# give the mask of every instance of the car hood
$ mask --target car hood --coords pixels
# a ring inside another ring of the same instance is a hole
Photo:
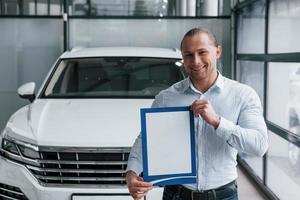
[[[6,131],[13,138],[43,146],[102,147],[118,147],[131,146],[140,131],[140,108],[145,107],[150,107],[153,99],[69,99],[65,100],[59,99],[38,99],[33,103],[24,107],[15,113],[8,122]]]

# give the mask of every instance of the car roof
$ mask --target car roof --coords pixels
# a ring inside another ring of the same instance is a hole
[[[77,58],[98,57],[145,57],[166,58],[171,58],[182,59],[181,54],[179,50],[177,49],[160,48],[148,47],[97,47],[95,48],[74,48],[71,50],[66,52],[62,55],[61,56],[62,59],[73,58]]]

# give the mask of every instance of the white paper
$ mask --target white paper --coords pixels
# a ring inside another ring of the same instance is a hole
[[[146,113],[147,146],[148,166],[148,176],[173,174],[190,173],[192,172],[191,160],[191,156],[190,119],[189,111],[181,111],[177,112],[162,112]]]

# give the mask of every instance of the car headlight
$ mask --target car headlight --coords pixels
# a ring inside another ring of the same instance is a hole
[[[6,138],[3,138],[2,141],[1,149],[5,150],[7,152],[20,156],[21,158],[24,157],[31,159],[36,159],[40,158],[40,155],[37,147],[31,144],[26,143],[17,141],[10,140]]]
[[[29,165],[40,166],[38,160],[40,157],[39,151],[37,146],[27,143],[15,140],[6,136],[3,136],[0,151],[1,155],[6,158],[12,161],[23,164]]]
[[[12,142],[4,138],[2,141],[2,149],[11,153],[16,154],[14,155],[19,155],[18,149],[17,149],[16,145]]]
[[[34,146],[30,144],[23,144],[25,145],[18,144],[18,146],[23,157],[24,156],[28,158],[35,159],[36,159],[40,158],[40,155],[37,148]]]

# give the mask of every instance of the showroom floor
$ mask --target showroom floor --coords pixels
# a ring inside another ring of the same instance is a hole
[[[250,181],[246,175],[238,167],[238,172],[239,176],[238,181],[238,188],[239,200],[267,200],[267,198],[266,198],[261,194],[259,192]]]

